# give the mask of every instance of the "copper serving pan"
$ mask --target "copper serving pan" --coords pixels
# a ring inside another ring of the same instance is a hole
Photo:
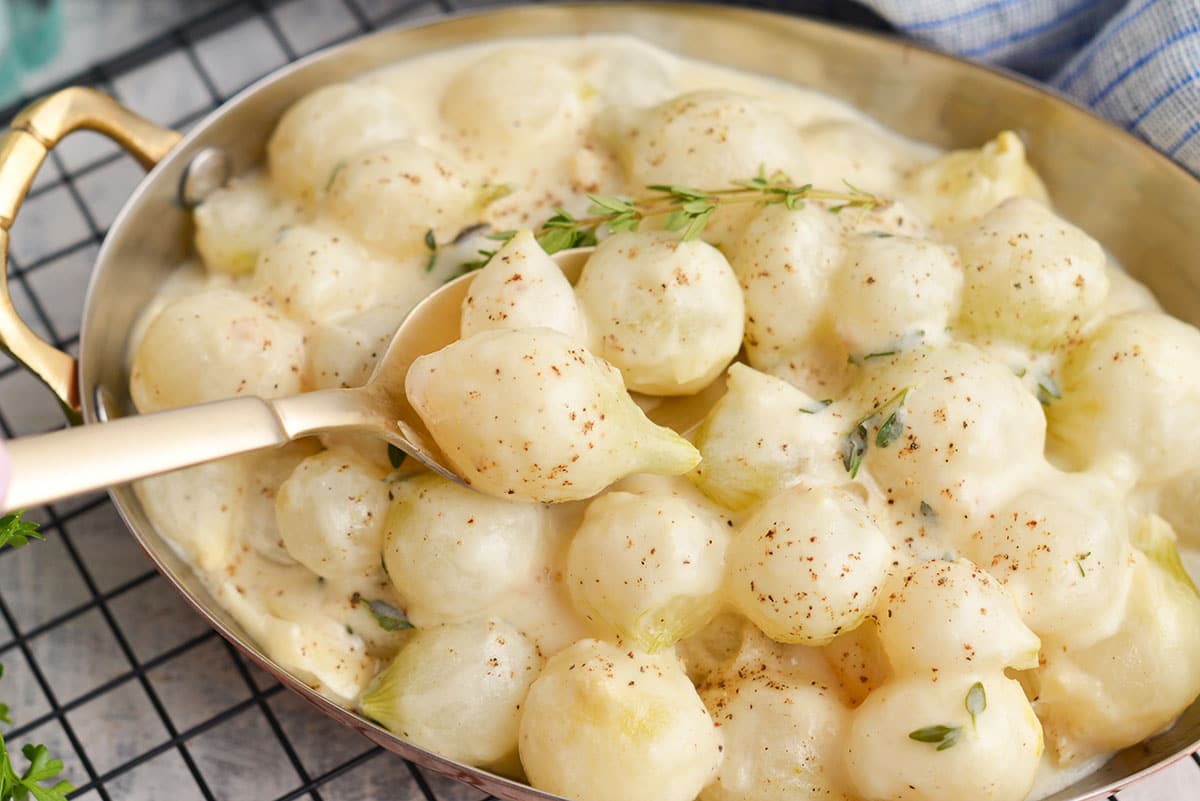
[[[715,6],[591,4],[510,8],[376,33],[299,61],[254,84],[207,117],[186,136],[153,125],[90,89],[68,89],[41,100],[18,116],[0,143],[0,260],[8,247],[8,230],[47,151],[70,131],[87,127],[113,137],[150,170],[117,219],[99,253],[84,312],[78,361],[42,342],[18,319],[0,273],[0,343],[50,387],[73,422],[95,423],[132,412],[124,354],[133,323],[173,266],[190,251],[190,216],[178,197],[186,167],[204,147],[223,147],[239,171],[261,160],[268,134],[286,107],[316,87],[353,77],[409,56],[488,39],[609,32],[631,33],[671,51],[810,86],[849,101],[894,130],[945,148],[977,146],[1003,128],[1019,131],[1059,210],[1100,240],[1138,278],[1149,285],[1170,312],[1196,324],[1200,318],[1200,181],[1132,136],[1045,90],[1015,77],[923,49],[892,38],[769,13]],[[399,755],[511,801],[555,798],[521,784],[432,755],[326,700],[267,658],[215,601],[155,531],[129,486],[110,493],[131,531],[159,569],[209,623],[250,658],[331,717]],[[1200,747],[1200,701],[1168,731],[1120,753],[1101,770],[1051,798],[1055,801],[1079,801],[1110,793]]]

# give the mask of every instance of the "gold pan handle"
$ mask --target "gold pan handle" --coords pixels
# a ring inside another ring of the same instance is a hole
[[[18,315],[12,303],[7,284],[7,257],[10,228],[49,150],[70,132],[82,129],[92,130],[110,137],[126,149],[147,169],[153,168],[180,140],[182,134],[153,124],[118,103],[111,97],[91,88],[73,87],[52,94],[28,106],[13,119],[10,130],[0,137],[0,346],[48,386],[60,402],[70,423],[81,423],[77,364],[74,358],[39,338]]]

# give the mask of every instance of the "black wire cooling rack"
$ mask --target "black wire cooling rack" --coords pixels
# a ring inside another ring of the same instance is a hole
[[[47,540],[19,550],[0,550],[0,698],[9,704],[14,725],[2,732],[12,747],[28,742],[45,743],[66,765],[64,776],[78,787],[73,798],[130,801],[170,800],[311,801],[472,801],[486,798],[481,792],[423,771],[325,718],[250,663],[201,621],[150,565],[127,532],[106,496],[98,494],[30,511],[42,525]],[[252,81],[307,53],[380,27],[453,13],[480,2],[436,0],[265,0],[220,4],[144,45],[63,82],[97,86],[160,124],[184,130]],[[142,173],[133,160],[100,136],[75,133],[51,153],[12,230],[8,280],[16,307],[39,334],[70,352],[77,346],[84,290],[100,242]],[[58,411],[45,389],[0,353],[0,432],[7,438],[60,427]],[[1120,801],[1181,801],[1200,797],[1199,762],[1188,762],[1120,794]],[[839,0],[763,4],[877,26],[879,20]],[[6,122],[24,101],[0,114]]]

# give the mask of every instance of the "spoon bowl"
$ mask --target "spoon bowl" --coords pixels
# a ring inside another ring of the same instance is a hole
[[[434,472],[463,484],[407,399],[403,383],[410,367],[418,357],[435,352],[459,339],[461,307],[476,273],[469,273],[447,283],[417,304],[403,321],[366,384],[357,388],[323,390],[280,398],[239,397],[15,439],[7,443],[12,465],[12,477],[7,494],[0,503],[0,514],[230,456],[282,445],[300,437],[340,431],[367,434],[387,441]],[[725,389],[720,379],[698,394],[679,398],[637,398],[652,421],[686,434],[698,424]],[[554,259],[570,282],[576,281],[592,249],[582,248],[554,253]]]
[[[471,272],[449,281],[417,304],[405,318],[364,386],[358,391],[370,392],[372,402],[385,405],[380,410],[388,417],[380,436],[432,470],[459,483],[465,483],[453,471],[441,450],[409,401],[405,389],[405,379],[413,362],[418,358],[446,347],[460,338],[460,312],[476,274]],[[560,251],[552,257],[570,283],[576,283],[591,252],[591,247]]]

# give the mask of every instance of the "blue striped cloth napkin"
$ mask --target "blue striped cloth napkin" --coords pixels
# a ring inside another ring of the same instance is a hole
[[[1144,139],[1200,176],[1200,0],[860,0],[905,34],[923,43],[967,58],[1010,67],[1045,82]]]

